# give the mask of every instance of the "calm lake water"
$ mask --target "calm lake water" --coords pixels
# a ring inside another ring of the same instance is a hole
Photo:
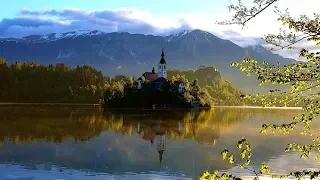
[[[250,172],[242,170],[222,160],[220,153],[223,148],[228,148],[232,151],[237,152],[236,145],[237,141],[244,137],[252,143],[253,161],[257,164],[265,161],[274,171],[282,173],[288,171],[306,169],[319,169],[320,165],[312,157],[306,160],[300,159],[298,154],[284,152],[286,145],[292,142],[302,143],[311,138],[300,136],[298,132],[284,136],[278,134],[268,135],[259,133],[262,123],[289,122],[293,116],[299,114],[300,110],[271,109],[217,108],[205,111],[141,111],[137,110],[129,112],[120,111],[116,112],[104,112],[98,108],[70,107],[5,107],[1,106],[0,111],[0,179],[11,180],[26,180],[75,179],[79,180],[86,179],[196,179],[205,170],[218,170],[232,172],[242,176],[251,176]]]

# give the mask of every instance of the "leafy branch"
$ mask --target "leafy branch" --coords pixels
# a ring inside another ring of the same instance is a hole
[[[252,19],[257,16],[273,4],[280,0],[256,0],[253,2],[254,6],[253,7],[249,9],[244,5],[243,4],[241,0],[238,0],[238,5],[234,5],[230,0],[231,5],[228,6],[230,12],[234,11],[235,13],[233,16],[232,20],[227,20],[220,22],[216,22],[217,24],[222,25],[228,25],[235,24],[240,25],[243,27],[244,27],[246,23]]]
[[[265,108],[279,104],[286,106],[290,104],[298,104],[302,106],[302,114],[293,118],[292,122],[278,125],[274,124],[262,124],[261,134],[271,131],[273,133],[277,131],[285,135],[295,130],[298,125],[302,125],[303,129],[299,134],[312,136],[311,130],[313,120],[319,116],[320,112],[320,93],[317,88],[320,88],[320,52],[311,52],[303,47],[299,53],[299,57],[303,58],[307,61],[293,63],[288,65],[272,64],[265,62],[260,63],[253,59],[244,59],[240,62],[232,63],[231,66],[237,68],[249,76],[252,75],[256,76],[261,86],[267,83],[285,86],[290,88],[290,90],[270,90],[268,94],[241,95],[242,97],[256,101],[261,101]],[[320,15],[315,13],[312,18],[305,15],[301,15],[297,18],[293,18],[289,13],[288,9],[283,13],[276,7],[275,13],[279,15],[278,21],[290,31],[288,32],[280,28],[279,34],[275,35],[271,34],[265,35],[264,40],[271,45],[278,47],[277,51],[286,48],[290,50],[295,49],[294,45],[303,41],[312,42],[317,46],[320,45]],[[245,27],[246,23],[258,15],[273,4],[280,0],[254,0],[253,3],[254,6],[250,9],[243,5],[241,0],[238,0],[238,5],[231,4],[229,7],[230,12],[233,12],[233,19],[217,23],[223,25],[237,24]],[[301,158],[308,158],[313,151],[320,151],[320,137],[315,137],[311,143],[302,144],[290,143],[285,150],[285,152],[301,152]],[[283,175],[273,175],[274,178],[294,177],[300,179],[307,176],[313,179],[319,176],[320,171],[312,171],[302,170]],[[246,157],[251,157],[251,148],[249,156],[242,153],[246,152],[242,148],[244,142],[246,148],[248,143],[243,139],[237,143],[242,160]],[[222,159],[229,159],[229,163],[234,164],[235,162],[234,156],[225,148],[222,152]],[[265,164],[261,164],[260,173],[255,173],[257,180],[260,174],[267,173],[270,173],[270,168]],[[239,164],[239,166],[249,168],[244,164]],[[320,156],[315,159],[320,160]]]

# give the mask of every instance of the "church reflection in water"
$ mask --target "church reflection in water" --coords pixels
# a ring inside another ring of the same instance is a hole
[[[156,143],[156,147],[159,154],[159,155],[160,169],[161,167],[163,157],[164,149],[165,151],[166,139],[166,135],[163,133],[157,133],[156,138],[155,136]]]
[[[165,132],[163,132],[162,133],[160,124],[157,124],[156,128],[153,130],[155,130],[154,133],[150,133],[147,135],[142,137],[144,138],[142,139],[149,140],[152,146],[155,144],[156,149],[159,155],[160,169],[161,167],[161,166],[166,145],[166,136]],[[137,125],[137,133],[140,134],[142,133],[142,129],[140,125],[140,122],[138,122]],[[183,130],[180,126],[181,126],[181,123],[179,121],[179,126],[178,128],[180,131]]]
[[[282,117],[289,117],[290,121],[292,116],[284,115],[284,109],[280,112],[273,110],[247,109],[220,109],[185,111],[141,111],[137,112],[111,111],[104,112],[96,109],[66,108],[51,108],[27,107],[25,108],[0,108],[0,162],[16,162],[20,164],[27,162],[53,163],[63,167],[69,167],[81,169],[91,169],[98,172],[146,172],[165,167],[169,169],[180,169],[186,172],[192,172],[196,167],[201,174],[206,167],[222,169],[226,167],[222,163],[219,146],[225,146],[229,144],[234,148],[234,141],[238,140],[238,135],[229,141],[234,133],[235,124],[242,124],[251,117],[255,119],[260,116],[269,118],[273,116],[280,121]],[[265,151],[258,149],[263,161],[269,160]],[[280,154],[284,149],[279,148],[272,153]],[[255,138],[255,144],[264,142],[259,138]],[[244,127],[256,125],[251,122]],[[262,124],[257,123],[259,131]],[[278,143],[276,147],[286,143]],[[228,133],[227,142],[225,134]]]
[[[159,155],[160,165],[162,163],[165,152],[167,140],[180,140],[187,139],[195,141],[203,145],[214,146],[222,133],[226,132],[231,127],[233,123],[239,122],[246,118],[249,113],[240,113],[245,110],[240,109],[232,111],[227,111],[219,109],[187,111],[143,111],[135,112],[111,111],[103,112],[95,110],[84,110],[78,109],[70,111],[70,109],[53,108],[41,110],[38,109],[26,108],[25,112],[20,109],[13,109],[0,111],[4,118],[0,123],[0,144],[6,140],[12,143],[19,144],[26,144],[44,141],[60,144],[66,140],[72,138],[76,143],[79,142],[89,141],[98,136],[103,132],[110,131],[119,132],[125,136],[139,135],[143,139],[149,141]],[[58,154],[65,154],[70,156],[71,151],[64,151],[59,149]]]
[[[132,123],[132,118],[127,117],[131,115],[123,115],[118,118],[114,118],[109,117],[108,119],[121,119],[121,123],[123,128],[129,127],[135,129],[136,129],[136,133],[140,135],[143,139],[149,141],[151,145],[155,148],[159,155],[160,168],[162,163],[164,154],[166,147],[166,143],[167,139],[171,140],[186,139],[191,139],[196,140],[199,144],[214,146],[219,138],[220,136],[220,127],[224,131],[228,129],[229,125],[228,124],[233,122],[232,119],[226,124],[222,122],[225,119],[222,117],[219,122],[215,119],[217,115],[220,117],[218,113],[211,110],[207,111],[202,111],[190,112],[178,113],[166,115],[153,114],[149,114],[146,116],[137,116],[140,118],[136,120],[136,122]],[[115,114],[108,114],[105,116],[115,116]],[[122,130],[123,133],[130,130]]]
[[[20,144],[36,142],[43,140],[49,142],[62,143],[66,139],[72,137],[75,142],[84,141],[88,141],[105,131],[112,130],[127,136],[132,136],[135,132],[144,139],[150,141],[151,144],[160,143],[158,150],[163,153],[165,145],[166,139],[172,140],[191,139],[203,144],[210,145],[214,145],[219,138],[221,133],[228,130],[233,123],[241,121],[246,118],[247,114],[233,111],[232,113],[218,110],[176,111],[161,112],[151,111],[135,113],[131,112],[105,112],[77,110],[78,111],[71,111],[67,109],[49,110],[44,111],[34,110],[29,108],[24,111],[15,112],[15,109],[9,111],[0,112],[3,118],[0,123],[0,143],[6,139],[16,144]]]

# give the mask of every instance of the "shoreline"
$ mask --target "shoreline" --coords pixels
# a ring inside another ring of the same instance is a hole
[[[121,110],[139,109],[144,110],[177,110],[196,109],[203,109],[222,108],[242,108],[261,109],[287,109],[298,110],[302,110],[302,107],[272,107],[252,106],[231,106],[221,105],[217,105],[215,106],[209,107],[189,108],[161,108],[157,109],[145,108],[105,108],[105,110],[109,110],[107,109],[114,110],[118,109]],[[33,105],[37,106],[37,105],[56,106],[88,106],[99,107],[102,105],[100,104],[96,104],[76,103],[25,103],[5,102],[0,102],[0,108],[1,106],[12,105]]]
[[[215,108],[244,108],[259,109],[287,109],[298,110],[302,110],[302,107],[270,107],[254,106],[228,106],[219,105],[211,107],[213,108],[217,107]]]
[[[95,106],[100,106],[100,104],[90,104],[74,103],[22,103],[6,102],[0,102],[0,106],[11,105],[40,105],[55,106],[55,105],[58,106],[92,106],[97,107]]]

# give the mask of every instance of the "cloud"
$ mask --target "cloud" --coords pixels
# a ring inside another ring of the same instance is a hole
[[[164,15],[160,16],[154,16],[151,12],[127,8],[122,8],[118,9],[107,9],[103,10],[89,11],[78,9],[67,9],[59,10],[51,9],[40,11],[34,11],[26,9],[23,9],[19,12],[17,17],[11,19],[5,18],[0,21],[0,36],[19,37],[36,33],[37,34],[46,34],[54,32],[58,33],[61,32],[72,31],[81,29],[88,30],[99,30],[107,32],[123,32],[147,34],[160,35],[167,35],[171,33],[175,33],[184,29],[200,29],[209,31],[218,34],[222,29],[215,25],[215,19],[208,14],[177,14],[174,16],[168,16]],[[20,31],[25,28],[27,31]]]
[[[271,33],[276,34],[282,25],[276,21],[278,16],[273,13],[273,8],[268,9],[252,20],[248,24],[248,28],[242,28],[236,25],[224,26],[218,25],[214,22],[230,19],[230,15],[226,6],[225,14],[218,14],[213,11],[212,14],[200,12],[196,13],[183,13],[172,15],[155,15],[151,12],[128,8],[96,10],[90,11],[72,8],[60,10],[54,9],[50,9],[39,11],[35,10],[23,9],[13,18],[3,18],[0,22],[0,37],[21,37],[29,35],[55,33],[60,33],[78,30],[98,30],[106,32],[123,32],[158,35],[167,35],[172,33],[176,33],[184,29],[200,29],[208,31],[221,38],[230,40],[235,43],[241,46],[246,46],[254,44],[264,44],[265,42],[261,38],[265,34]],[[305,12],[299,7],[294,4],[299,4],[299,0],[294,0],[289,4],[284,1],[280,1],[277,5],[280,9],[287,6],[293,14],[302,14]],[[288,57],[293,57],[297,58],[297,53],[290,51],[279,51],[278,54]],[[307,12],[316,12],[318,6],[310,6]],[[315,0],[304,0],[309,3]]]
[[[130,9],[107,10],[91,11],[87,11],[76,9],[65,9],[61,11],[56,10],[32,11],[23,8],[19,13],[19,16],[11,19],[5,18],[0,21],[0,36],[15,37],[20,37],[32,34],[32,33],[41,34],[45,34],[55,32],[61,32],[72,31],[81,29],[92,30],[99,30],[107,32],[113,32],[117,31],[133,33],[152,34],[160,34],[166,30],[166,28],[158,28],[143,18],[147,12]],[[20,31],[24,29],[27,31]]]

